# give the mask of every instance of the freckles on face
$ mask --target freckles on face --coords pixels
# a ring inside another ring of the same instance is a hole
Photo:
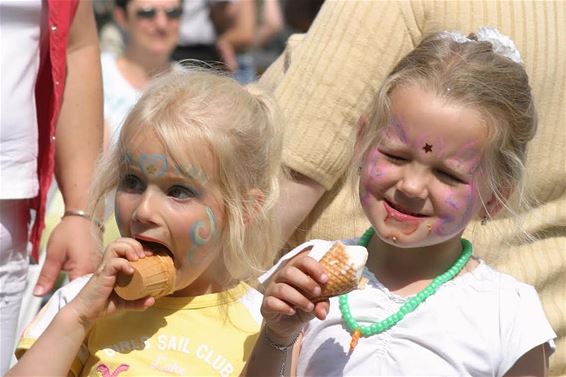
[[[205,218],[195,221],[190,228],[189,235],[192,245],[187,253],[187,258],[190,264],[199,264],[205,256],[206,253],[202,252],[203,246],[207,245],[210,241],[218,235],[217,224],[216,218],[211,208],[207,207],[205,209]]]

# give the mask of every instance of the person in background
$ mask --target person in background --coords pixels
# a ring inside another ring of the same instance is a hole
[[[102,263],[95,274],[78,279],[58,290],[26,330],[18,346],[18,353],[27,350],[8,375],[102,375],[140,376],[170,374],[189,376],[238,376],[259,334],[261,294],[246,283],[254,281],[259,272],[270,266],[277,251],[279,228],[273,213],[278,194],[282,127],[277,105],[273,98],[254,86],[244,88],[231,78],[197,70],[179,71],[175,70],[155,79],[128,116],[118,141],[100,165],[94,187],[93,205],[105,200],[106,194],[115,190],[116,217],[122,237],[109,244]],[[147,297],[132,301],[123,300],[113,291],[118,273],[133,274],[133,267],[128,263],[151,254],[168,254],[174,265],[174,285],[164,298]]]
[[[247,48],[253,44],[255,29],[255,6],[252,0],[193,0],[183,2],[183,16],[181,20],[181,28],[179,44],[173,54],[173,59],[179,61],[190,59],[202,61],[207,65],[224,69],[230,72],[235,72],[238,67],[236,56],[236,50]]]
[[[284,24],[281,10],[279,0],[262,0],[258,1],[242,0],[240,1],[231,3],[230,7],[240,8],[244,9],[236,9],[236,11],[245,11],[254,13],[253,19],[256,24],[254,28],[255,29],[253,43],[248,47],[243,47],[235,50],[237,67],[233,73],[236,80],[242,84],[247,84],[257,79],[257,65],[255,61],[255,51],[263,48],[282,31]],[[223,34],[221,38],[227,38]]]
[[[540,294],[545,312],[557,334],[557,351],[551,360],[549,375],[566,374],[566,264],[566,176],[563,171],[566,158],[566,140],[563,126],[566,122],[566,27],[566,2],[508,1],[481,2],[471,1],[344,1],[326,0],[307,34],[290,37],[285,53],[261,77],[260,82],[273,89],[287,119],[283,157],[285,166],[291,170],[291,176],[282,183],[281,210],[284,238],[289,238],[289,247],[293,247],[308,239],[345,239],[359,236],[369,224],[355,202],[355,194],[343,183],[348,163],[352,157],[351,141],[355,138],[358,120],[367,109],[379,86],[398,59],[416,46],[426,33],[444,30],[476,30],[481,26],[490,25],[509,35],[523,54],[524,65],[532,84],[534,101],[539,113],[539,127],[537,135],[531,143],[527,162],[527,192],[536,194],[537,203],[528,213],[520,214],[519,218],[528,232],[536,237],[529,242],[518,237],[505,210],[482,227],[480,221],[473,221],[465,234],[476,244],[479,255],[496,268],[534,286]],[[357,219],[344,223],[344,218]]]
[[[1,84],[0,190],[0,374],[5,374],[13,352],[20,306],[25,288],[29,263],[29,239],[33,258],[37,261],[39,256],[39,241],[43,230],[46,197],[54,172],[64,197],[65,209],[63,216],[53,231],[47,244],[46,259],[33,293],[41,297],[51,290],[60,271],[68,271],[71,280],[93,271],[101,258],[99,221],[96,214],[88,211],[88,194],[94,166],[102,147],[102,89],[100,73],[100,55],[91,1],[15,1],[1,0],[0,5]],[[28,240],[28,226],[33,218],[33,226]]]
[[[170,60],[171,55],[177,43],[179,35],[179,22],[182,12],[181,0],[116,0],[114,11],[114,20],[123,31],[126,37],[125,49],[122,54],[103,53],[101,57],[104,92],[104,117],[106,126],[105,141],[116,140],[121,126],[129,112],[133,107],[152,78],[159,74],[172,70],[173,65]]]

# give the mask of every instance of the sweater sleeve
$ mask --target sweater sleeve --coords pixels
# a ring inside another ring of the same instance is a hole
[[[287,124],[284,145],[284,162],[288,167],[313,179],[329,190],[347,169],[352,156],[357,122],[360,116],[368,107],[381,82],[396,61],[413,47],[414,34],[408,33],[408,19],[402,9],[403,3],[372,1],[326,1],[307,34],[300,40],[288,44],[284,59],[279,59],[266,73],[262,80],[272,87],[285,115]]]

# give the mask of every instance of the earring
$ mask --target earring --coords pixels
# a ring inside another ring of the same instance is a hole
[[[487,224],[488,220],[487,216],[485,216],[481,218],[481,225],[483,226]]]

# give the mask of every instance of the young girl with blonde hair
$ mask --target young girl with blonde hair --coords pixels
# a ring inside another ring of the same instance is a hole
[[[261,280],[267,280],[262,309],[265,325],[244,373],[251,376],[284,375],[316,376],[369,375],[543,375],[547,373],[548,358],[554,349],[554,333],[545,316],[535,289],[491,268],[473,255],[473,246],[461,236],[471,220],[477,218],[488,220],[502,209],[512,210],[511,193],[521,200],[526,148],[536,131],[536,117],[527,76],[517,50],[511,40],[494,29],[483,28],[468,37],[456,32],[441,32],[428,37],[398,63],[386,79],[376,97],[368,122],[361,126],[356,145],[360,201],[371,226],[361,238],[345,242],[366,246],[369,255],[364,275],[368,281],[365,287],[344,295],[320,302],[310,299],[319,295],[328,277],[321,264],[308,255],[311,249],[314,256],[331,245],[329,241],[315,240],[299,246]]]
[[[239,373],[257,338],[261,321],[260,313],[261,295],[246,283],[272,264],[278,244],[278,226],[274,223],[273,208],[278,192],[281,146],[281,125],[275,102],[267,95],[254,87],[243,88],[232,79],[203,71],[171,72],[157,79],[147,90],[127,118],[116,147],[101,163],[94,191],[94,208],[103,200],[106,194],[115,189],[116,218],[122,237],[107,246],[102,263],[94,275],[77,280],[59,290],[24,333],[19,345],[19,354],[28,349],[10,374],[17,375],[82,375],[99,373],[104,376],[177,374],[198,376],[209,375],[227,376]],[[146,297],[135,301],[124,301],[113,292],[118,273],[132,274],[133,269],[129,262],[144,258],[148,253],[169,254],[176,268],[174,293],[161,298]]]

